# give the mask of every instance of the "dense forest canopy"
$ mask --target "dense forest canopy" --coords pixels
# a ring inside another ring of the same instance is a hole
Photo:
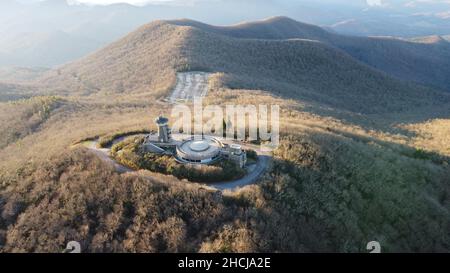
[[[158,21],[146,25],[99,51],[72,63],[52,70],[24,71],[20,73],[21,82],[0,83],[0,245],[0,252],[61,252],[69,240],[80,241],[83,252],[365,252],[366,243],[377,239],[385,252],[448,252],[450,248],[450,119],[450,94],[426,83],[447,74],[445,60],[438,58],[439,52],[448,52],[441,40],[400,41],[395,39],[345,38],[284,18],[276,18],[266,21],[246,24],[231,28],[217,28],[190,21]],[[85,140],[97,139],[105,143],[124,132],[148,132],[156,130],[153,119],[163,113],[170,113],[171,106],[164,102],[176,82],[176,72],[203,71],[212,73],[209,82],[210,89],[203,103],[218,105],[275,104],[280,106],[281,145],[274,151],[271,166],[256,184],[233,191],[227,190],[220,194],[208,187],[150,171],[141,171],[121,174],[90,149],[76,145]],[[388,71],[385,61],[371,62],[384,52],[392,62],[405,64],[394,71]],[[416,83],[401,75],[409,71],[423,75]],[[298,33],[312,37],[271,36]]]

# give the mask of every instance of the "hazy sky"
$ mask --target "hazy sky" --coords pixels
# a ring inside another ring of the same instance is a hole
[[[149,3],[166,3],[175,2],[179,2],[181,1],[173,0],[70,0],[67,2],[75,2],[91,4],[99,4],[104,5],[116,3],[127,3],[135,5],[143,5]]]
[[[321,26],[336,32],[348,35],[416,37],[434,35],[450,35],[450,0],[5,0],[0,0],[0,66],[53,67],[79,58],[122,37],[142,25],[155,20],[166,19],[187,18],[215,25],[229,25],[244,21],[252,21],[279,15],[287,16],[299,21]],[[124,3],[144,7],[137,8],[130,6],[95,6]],[[84,4],[96,5],[92,7],[85,7]],[[159,4],[146,6],[144,4]]]
[[[366,3],[371,6],[387,6],[392,3],[397,3],[399,2],[406,5],[417,4],[428,4],[445,3],[450,4],[450,0],[399,0],[366,0]],[[147,3],[170,2],[180,2],[176,0],[69,0],[69,2],[75,2],[93,4],[97,4],[104,5],[116,3],[127,3],[135,5],[142,5]],[[345,4],[348,0],[342,0],[342,3]],[[209,1],[215,1],[211,0]]]
[[[127,3],[135,5],[142,5],[150,3],[171,3],[195,2],[196,0],[185,1],[177,0],[68,0],[68,2],[75,2],[91,4],[97,4],[104,5],[116,3]],[[365,0],[370,4],[375,4],[373,5],[382,4],[380,3],[385,1],[381,0]],[[361,2],[361,0],[347,0],[344,2]],[[216,0],[202,0],[206,2],[208,1],[212,2],[213,1],[218,1]],[[327,0],[322,0],[323,2],[327,2]],[[263,1],[265,0],[260,0]]]

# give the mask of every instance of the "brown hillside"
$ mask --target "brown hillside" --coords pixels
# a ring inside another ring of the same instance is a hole
[[[394,79],[357,61],[341,51],[316,41],[294,39],[288,40],[274,40],[242,39],[220,35],[203,30],[195,26],[180,26],[167,22],[155,22],[141,28],[115,43],[81,60],[46,74],[40,82],[55,92],[81,95],[100,94],[146,94],[154,96],[160,96],[167,93],[174,84],[176,71],[191,70],[203,70],[213,72],[222,72],[222,83],[233,88],[242,88],[267,90],[283,96],[307,101],[359,113],[376,113],[395,112],[444,103],[449,100],[448,96],[428,89]]]
[[[343,52],[318,42],[306,40],[254,40],[230,38],[206,32],[193,28],[186,43],[187,52],[191,53],[187,57],[192,70],[206,70],[225,73],[224,84],[233,88],[241,88],[269,90],[281,95],[314,103],[318,103],[354,112],[369,113],[399,112],[427,105],[441,104],[449,101],[449,96],[426,88],[400,81],[390,77],[355,60]]]
[[[24,98],[28,98],[34,95],[35,91],[36,91],[34,87],[26,85],[18,84],[6,83],[0,82],[0,102],[4,102],[9,101],[16,100]]]
[[[172,20],[167,21],[168,23],[181,26],[190,26],[218,34],[230,36],[237,38],[256,39],[280,39],[278,40],[299,38],[324,41],[329,39],[330,33],[317,26],[312,25],[299,22],[286,17],[273,17],[268,19],[259,21],[241,23],[233,26],[214,26],[188,19]]]
[[[366,243],[375,239],[381,243],[383,252],[450,252],[450,143],[448,139],[450,125],[448,95],[403,82],[360,62],[341,50],[322,42],[296,39],[244,39],[216,33],[192,26],[180,26],[165,22],[156,22],[145,26],[117,42],[83,59],[45,74],[39,81],[46,92],[64,94],[68,96],[43,96],[17,100],[13,97],[0,105],[0,252],[62,252],[70,240],[80,241],[82,252],[247,252],[256,253],[279,252],[367,252]],[[176,71],[203,70],[214,72],[213,80],[219,88],[213,88],[205,99],[205,105],[242,104],[280,104],[280,143],[265,174],[254,184],[235,191],[224,190],[222,197],[200,185],[147,170],[119,174],[111,163],[92,149],[99,142],[110,141],[112,137],[156,129],[153,119],[159,114],[169,115],[172,106],[152,99],[165,95],[174,83]],[[15,94],[36,94],[33,87],[3,84],[0,89]],[[431,115],[442,113],[442,119],[425,121]],[[348,120],[347,115],[363,122],[361,126]],[[378,115],[362,115],[358,113],[383,113]],[[333,111],[345,117],[333,116]]]
[[[274,17],[263,21],[239,24],[235,26],[223,27],[212,26],[189,20],[179,20],[169,21],[170,23],[182,26],[193,26],[203,30],[237,38],[258,39],[292,39],[296,38],[317,40],[343,50],[355,58],[371,66],[388,73],[393,76],[403,79],[433,86],[450,91],[450,47],[450,43],[440,39],[439,43],[432,42],[424,43],[420,41],[408,41],[400,39],[377,37],[358,37],[346,36],[328,32],[320,27],[299,22],[286,17]]]
[[[89,95],[95,93],[103,94],[120,93],[143,93],[151,91],[151,93],[166,92],[175,82],[175,72],[180,61],[181,47],[185,40],[189,27],[177,27],[161,22],[155,22],[144,26],[120,40],[82,59],[52,71],[46,74],[37,81],[52,90],[68,94]]]

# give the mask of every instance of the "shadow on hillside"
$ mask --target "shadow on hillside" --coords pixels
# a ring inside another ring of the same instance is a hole
[[[238,93],[244,90],[258,90],[264,94],[282,100],[293,101],[296,106],[293,106],[291,110],[311,113],[323,117],[330,117],[341,121],[348,124],[353,124],[367,130],[375,130],[392,134],[401,134],[407,136],[415,136],[415,133],[397,125],[420,123],[433,119],[442,118],[450,118],[450,96],[444,96],[441,98],[436,98],[432,101],[426,99],[422,104],[417,97],[415,101],[403,101],[398,98],[386,98],[381,96],[380,99],[372,98],[366,99],[364,94],[353,97],[340,94],[322,94],[319,92],[304,90],[299,90],[297,86],[287,83],[276,82],[279,86],[266,84],[262,81],[257,85],[248,85],[248,87],[243,80],[232,83],[224,81],[230,91]],[[244,102],[247,98],[242,98]],[[248,102],[253,103],[250,99]]]
[[[381,147],[397,153],[403,156],[414,159],[423,160],[427,160],[432,162],[438,165],[450,165],[450,157],[446,155],[441,154],[437,152],[427,151],[402,144],[397,143],[389,141],[381,140],[377,138],[369,136],[364,136],[351,133],[341,130],[333,128],[327,128],[327,132],[328,131],[335,134],[352,140],[360,143],[374,145],[374,144]]]
[[[450,105],[444,105],[437,107],[419,108],[413,111],[408,111],[392,113],[376,114],[364,114],[338,110],[333,108],[316,105],[306,105],[300,110],[324,117],[331,117],[346,123],[356,125],[366,130],[375,130],[391,134],[399,134],[410,137],[418,136],[412,131],[399,126],[400,125],[422,123],[434,119],[450,119]]]
[[[446,172],[436,172],[436,168],[430,162],[447,167],[450,162],[450,157],[429,152],[419,151],[403,145],[347,133],[345,137],[357,142],[367,144],[366,148],[342,139],[343,133],[335,130],[336,134],[316,133],[308,138],[300,137],[287,137],[281,147],[280,156],[273,161],[274,166],[261,183],[257,186],[259,191],[243,190],[244,194],[261,193],[254,200],[264,206],[258,209],[258,221],[254,228],[255,238],[265,239],[252,241],[260,251],[303,252],[366,252],[365,246],[369,241],[376,240],[382,242],[385,252],[435,252],[446,248],[444,236],[449,225],[447,204],[450,200]],[[409,158],[419,161],[403,160],[403,156]]]

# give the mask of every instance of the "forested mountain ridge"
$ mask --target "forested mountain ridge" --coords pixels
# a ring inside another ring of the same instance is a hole
[[[359,37],[347,36],[329,32],[319,27],[299,22],[286,17],[273,17],[263,21],[244,23],[227,27],[221,27],[213,26],[186,19],[168,21],[169,23],[184,26],[192,26],[207,31],[236,38],[257,39],[292,39],[296,38],[317,40],[344,51],[356,59],[398,78],[434,86],[450,92],[450,48],[450,44],[443,39],[426,43],[405,40],[391,37]]]
[[[191,26],[180,25],[171,21],[157,21],[142,27],[118,41],[80,60],[44,74],[37,82],[47,89],[59,94],[85,95],[100,94],[138,94],[147,93],[157,97],[166,94],[174,84],[176,71],[200,70],[218,73],[218,82],[222,85],[234,88],[261,89],[283,96],[359,113],[401,112],[423,106],[440,105],[450,100],[448,95],[422,86],[396,79],[353,58],[342,50],[316,40],[295,38],[289,39],[244,39],[205,30],[205,25],[196,23]],[[306,32],[318,38],[327,32],[316,27]],[[252,24],[235,27],[246,30]],[[273,19],[275,29],[281,19]],[[294,25],[296,21],[287,21]]]
[[[383,252],[448,252],[450,248],[450,111],[449,94],[399,79],[356,59],[342,49],[319,40],[326,33],[314,26],[310,32],[302,26],[304,33],[315,39],[274,37],[270,39],[234,37],[205,29],[205,25],[187,26],[167,21],[157,21],[143,26],[120,40],[84,58],[53,70],[21,71],[16,78],[29,78],[22,85],[0,83],[0,252],[61,252],[71,240],[79,241],[84,252],[367,252],[367,242],[375,240],[381,243]],[[153,121],[159,114],[170,115],[173,106],[158,99],[167,96],[175,84],[177,71],[211,71],[209,94],[204,99],[204,105],[280,105],[280,144],[272,155],[272,161],[265,174],[253,185],[220,194],[204,185],[145,170],[121,174],[93,149],[97,139],[110,139],[114,136],[157,129]],[[440,46],[445,44],[438,39],[430,38],[408,44]]]

